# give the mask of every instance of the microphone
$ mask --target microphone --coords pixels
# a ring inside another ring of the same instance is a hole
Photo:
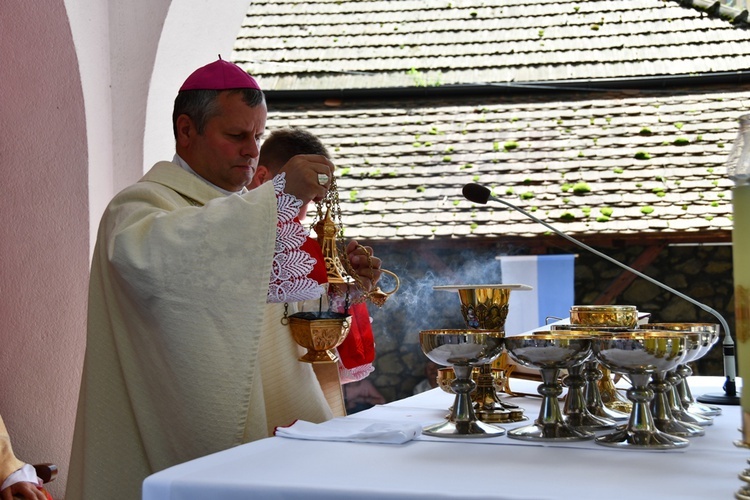
[[[724,372],[726,379],[724,386],[725,395],[715,395],[707,394],[698,398],[699,401],[707,403],[735,405],[739,404],[739,398],[736,392],[736,385],[735,348],[727,322],[722,315],[712,308],[664,284],[637,270],[630,267],[566,234],[524,210],[506,201],[493,196],[488,188],[476,183],[467,183],[462,190],[462,194],[467,200],[479,204],[487,204],[490,198],[497,202],[517,211],[567,240],[612,263],[683,299],[705,311],[717,318],[725,332],[723,343],[723,352]]]

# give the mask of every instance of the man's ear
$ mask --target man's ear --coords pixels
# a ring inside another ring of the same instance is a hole
[[[266,166],[262,165],[258,165],[254,174],[253,178],[248,186],[247,185],[248,189],[252,189],[259,186],[268,180],[272,178],[269,170]]]
[[[271,180],[272,176],[271,177],[270,171],[267,166],[262,165],[258,165],[257,170],[257,174],[259,178],[259,183],[263,183],[269,180]]]
[[[183,147],[187,146],[195,135],[197,135],[197,131],[191,118],[187,114],[182,114],[178,116],[176,123],[176,129],[177,135],[176,139],[178,144]]]

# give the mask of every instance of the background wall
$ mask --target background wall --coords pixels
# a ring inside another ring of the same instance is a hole
[[[118,191],[139,178],[155,158],[144,164],[144,132],[167,126],[150,143],[159,160],[173,155],[170,120],[172,103],[180,82],[194,69],[215,59],[220,52],[227,60],[250,0],[214,2],[207,0],[137,0],[126,2],[90,0],[5,0],[0,3],[0,126],[0,165],[4,190],[0,202],[0,334],[3,341],[0,357],[0,412],[11,432],[16,453],[28,462],[52,461],[60,466],[60,476],[49,488],[57,500],[64,494],[84,349],[89,260],[99,218],[108,201]],[[148,106],[154,106],[155,126],[147,125]]]
[[[26,2],[22,0],[8,0],[0,3],[0,62],[0,87],[3,91],[0,107],[0,163],[4,194],[0,199],[0,251],[3,260],[0,278],[0,334],[3,340],[0,356],[0,411],[11,433],[17,454],[29,462],[53,461],[66,468],[82,361],[89,247],[88,156],[81,81],[65,7],[62,1]],[[64,477],[52,490],[58,494],[65,481]]]
[[[397,273],[401,280],[401,288],[380,309],[369,304],[376,346],[375,372],[368,377],[389,402],[412,395],[414,386],[424,378],[424,366],[428,360],[419,347],[419,331],[429,329],[466,328],[456,292],[434,291],[432,285],[487,283],[503,283],[500,265],[494,256],[527,253],[524,248],[517,246],[510,247],[501,242],[486,246],[462,244],[445,247],[372,243],[377,256],[383,259],[384,267]],[[644,273],[709,306],[723,316],[734,330],[734,299],[731,246],[669,246],[664,249]],[[718,322],[714,317],[686,301],[638,277],[614,302],[638,306],[639,310],[652,313],[651,322]],[[623,270],[619,267],[584,250],[561,247],[555,251],[578,254],[575,265],[575,304],[591,304]],[[723,375],[722,345],[718,343],[705,357],[693,364],[694,372],[701,375]],[[608,255],[626,264],[632,263],[643,251],[643,247],[629,246],[624,248],[597,248]],[[724,393],[721,386],[713,392]]]

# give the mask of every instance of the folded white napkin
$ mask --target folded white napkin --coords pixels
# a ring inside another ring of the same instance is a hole
[[[340,441],[394,444],[401,444],[412,440],[421,434],[421,426],[413,423],[396,423],[363,419],[339,418],[334,419],[318,424],[300,420],[287,427],[278,427],[274,430],[276,436],[299,439],[331,441]]]

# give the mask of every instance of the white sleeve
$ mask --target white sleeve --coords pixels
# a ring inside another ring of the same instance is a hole
[[[17,470],[7,477],[0,487],[0,491],[1,491],[19,482],[30,482],[40,486],[41,482],[36,475],[36,471],[33,466],[29,464],[25,464],[23,467]]]
[[[273,183],[275,192],[277,197],[278,217],[275,247],[268,293],[268,302],[294,302],[315,299],[321,296],[325,288],[316,281],[308,277],[316,262],[312,256],[301,248],[308,236],[308,232],[296,218],[302,203],[298,198],[283,192],[285,185],[285,173],[274,176]]]

